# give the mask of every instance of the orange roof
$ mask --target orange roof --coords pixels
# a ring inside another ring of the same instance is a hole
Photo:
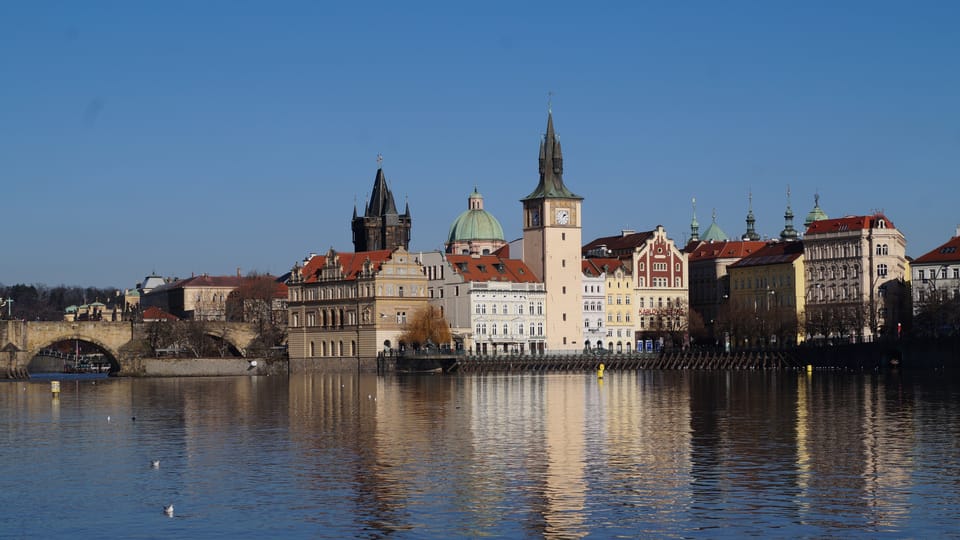
[[[691,262],[702,260],[729,258],[735,258],[739,259],[749,255],[763,248],[768,243],[761,241],[750,241],[740,240],[738,241],[704,242],[693,250],[688,256],[688,260]]]
[[[335,253],[344,280],[356,280],[357,274],[361,271],[366,260],[369,259],[373,265],[375,270],[379,270],[380,266],[392,256],[392,250],[379,250],[373,251],[350,253]],[[318,281],[317,277],[327,262],[327,255],[314,255],[306,263],[302,271],[303,281],[309,283]]]
[[[613,272],[624,265],[621,260],[617,258],[589,258],[587,259],[582,259],[582,272],[586,275],[596,277],[606,272]]]
[[[655,231],[648,231],[646,232],[636,232],[612,236],[598,238],[590,242],[582,247],[582,253],[585,254],[597,248],[604,247],[614,252],[631,251],[640,246],[646,243],[648,239],[653,237]]]
[[[143,321],[156,321],[169,320],[174,321],[179,320],[177,317],[164,311],[160,308],[155,306],[150,306],[143,311]]]
[[[474,282],[505,281],[517,283],[535,283],[539,282],[535,274],[521,260],[500,258],[494,255],[484,255],[480,256],[447,254],[446,258],[455,272],[463,276],[466,281]]]
[[[941,263],[954,262],[960,261],[960,235],[952,238],[947,242],[927,253],[913,260],[913,264]]]
[[[883,220],[887,229],[895,229],[894,223],[881,213],[864,216],[848,216],[840,218],[817,221],[811,223],[806,232],[806,235],[822,234],[855,231],[873,228],[877,228],[878,221]]]

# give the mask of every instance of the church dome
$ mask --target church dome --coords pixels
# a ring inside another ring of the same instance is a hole
[[[817,193],[815,196],[815,205],[813,209],[809,212],[806,218],[804,223],[806,227],[808,227],[815,222],[829,219],[827,215],[819,206],[819,196]]]
[[[459,215],[451,225],[448,236],[448,244],[459,244],[474,241],[497,241],[504,242],[504,236],[502,227],[498,220],[491,214],[483,209],[483,196],[475,189],[468,199],[468,209]]]

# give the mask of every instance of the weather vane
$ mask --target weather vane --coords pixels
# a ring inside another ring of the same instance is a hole
[[[381,153],[378,153],[377,156],[376,161],[377,159],[378,168],[382,168],[382,164],[383,158]]]
[[[548,113],[552,113],[552,101],[553,91],[548,91]]]

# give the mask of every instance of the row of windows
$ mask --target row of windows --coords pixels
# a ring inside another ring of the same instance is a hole
[[[929,270],[929,279],[938,279],[937,275],[939,272],[939,279],[946,279],[948,274],[948,268],[942,268],[938,270],[936,269]],[[952,275],[953,279],[960,279],[960,268],[952,268]],[[921,281],[927,279],[925,269],[918,269],[918,277]]]
[[[543,336],[543,323],[541,322],[535,326],[533,322],[529,324],[529,336]],[[476,326],[476,334],[480,336],[484,336],[488,335],[488,329],[487,323],[478,323]],[[490,334],[489,335],[494,336],[498,335],[498,326],[495,322],[489,325]],[[524,336],[524,327],[523,323],[518,323],[516,326],[516,336]],[[501,327],[503,336],[509,336],[509,326],[505,322]]]
[[[629,305],[630,303],[630,296],[616,295],[616,305],[622,305],[624,304]],[[607,305],[614,305],[614,295],[607,295]]]
[[[655,277],[651,279],[651,287],[669,287],[669,278],[661,277]],[[638,277],[638,287],[642,288],[646,287],[646,279],[643,277]],[[682,286],[682,278],[678,277],[674,277],[674,287],[678,288]]]
[[[325,341],[321,342],[318,348],[314,341],[310,341],[309,346],[309,356],[311,357],[318,356],[318,351],[320,356],[344,356],[346,351],[345,350],[343,341]],[[357,356],[357,345],[356,341],[351,341],[349,348],[349,356]]]
[[[353,287],[325,287],[321,288],[313,287],[308,288],[292,287],[289,292],[290,301],[310,301],[354,298],[358,295]],[[408,293],[412,296],[417,297],[422,296],[425,288],[415,285],[408,286],[389,284],[376,286],[376,296],[393,296],[404,297]],[[372,285],[360,285],[360,296],[367,297],[373,296],[374,289]]]
[[[859,243],[846,243],[841,245],[830,245],[804,246],[804,253],[809,259],[814,260],[833,258],[843,258],[860,257],[860,247]]]
[[[808,276],[808,280],[813,281],[822,281],[828,279],[858,279],[860,272],[859,265],[853,265],[849,267],[845,265],[839,266],[819,267],[810,269]]]
[[[529,314],[543,315],[543,303],[541,302],[534,303],[530,301],[529,306]],[[487,303],[479,303],[475,305],[475,314],[487,314]],[[500,308],[499,314],[507,315],[510,314],[508,304],[502,304]],[[524,315],[524,306],[521,302],[516,305],[516,314],[520,315]],[[498,304],[490,304],[490,313],[494,315],[498,314]]]

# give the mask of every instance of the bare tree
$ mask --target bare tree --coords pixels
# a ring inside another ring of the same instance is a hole
[[[433,306],[428,306],[416,312],[406,326],[400,337],[400,341],[416,349],[428,343],[432,343],[439,346],[450,344],[452,339],[449,323],[440,315],[440,310]]]

